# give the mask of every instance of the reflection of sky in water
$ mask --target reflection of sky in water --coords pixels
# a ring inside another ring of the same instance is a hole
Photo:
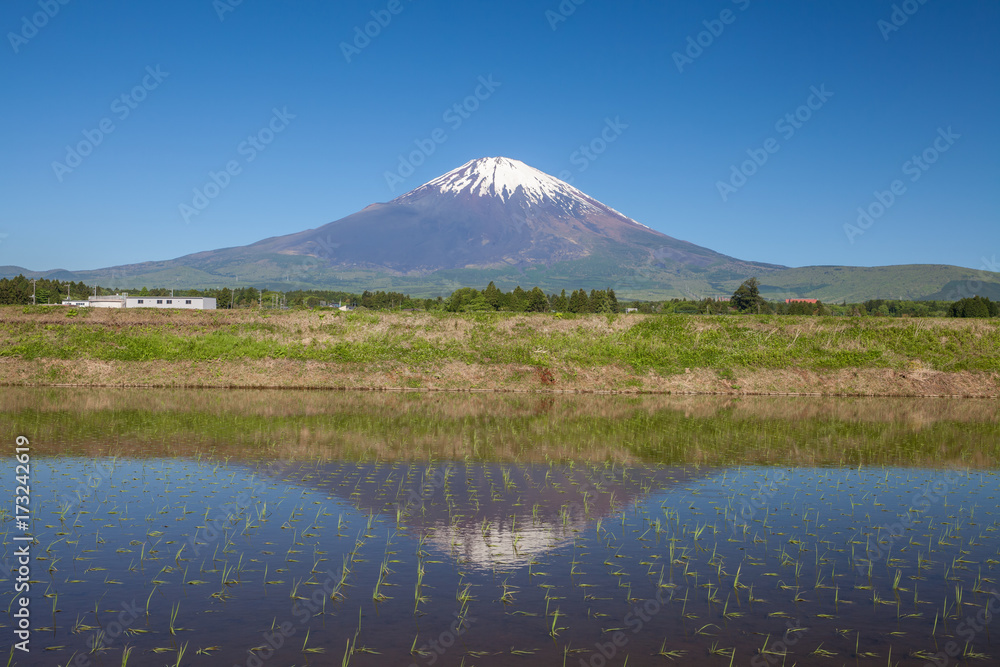
[[[702,523],[709,525],[701,539],[721,547],[734,539],[746,548],[748,542],[758,545],[748,553],[751,558],[781,553],[780,559],[800,563],[800,576],[786,568],[779,576],[783,583],[795,582],[805,591],[824,578],[828,583],[834,573],[844,578],[839,585],[844,600],[865,590],[869,606],[875,596],[894,596],[892,581],[898,569],[907,595],[912,598],[914,586],[928,600],[954,594],[955,585],[972,573],[1000,566],[995,534],[1000,521],[997,510],[998,477],[995,471],[966,471],[901,468],[863,469],[749,467],[738,470],[725,470],[691,486],[689,492],[661,494],[649,501],[687,509],[695,524]],[[931,571],[948,576],[930,576]]]
[[[34,546],[32,605],[49,611],[58,592],[56,619],[38,617],[38,645],[66,646],[37,664],[63,664],[74,650],[85,653],[96,629],[73,632],[74,621],[103,627],[125,603],[150,604],[150,615],[140,620],[147,633],[116,637],[102,662],[118,665],[122,645],[136,645],[141,664],[174,662],[149,652],[174,642],[167,630],[171,610],[178,605],[179,641],[190,643],[189,657],[198,648],[221,646],[204,663],[245,664],[248,651],[276,621],[293,623],[295,647],[266,664],[324,664],[338,661],[361,621],[360,641],[380,654],[354,654],[351,665],[428,664],[409,653],[415,634],[422,642],[441,634],[461,607],[455,591],[470,585],[470,613],[476,620],[462,641],[484,655],[468,656],[467,664],[510,665],[510,646],[534,650],[525,665],[561,664],[564,644],[590,649],[623,621],[630,607],[661,594],[671,600],[640,634],[629,635],[630,665],[657,652],[665,638],[688,659],[704,655],[710,640],[738,648],[737,664],[746,664],[766,635],[780,636],[789,621],[807,627],[794,657],[803,665],[818,645],[849,657],[857,639],[836,634],[837,627],[860,631],[859,650],[879,654],[872,664],[884,664],[890,644],[901,665],[924,664],[905,657],[909,649],[937,650],[925,641],[943,604],[953,606],[956,586],[966,595],[959,617],[937,625],[942,644],[964,616],[981,608],[987,593],[999,578],[996,472],[951,473],[918,469],[762,468],[679,470],[651,466],[527,465],[464,462],[407,464],[334,462],[282,466],[278,477],[246,465],[175,459],[38,459],[33,461],[33,529],[40,543]],[[339,598],[306,613],[296,604],[337,581],[346,559],[350,570]],[[414,604],[418,560],[423,559],[425,602]],[[308,627],[309,645],[326,649],[326,655],[304,656],[300,649]],[[555,607],[560,610],[558,643],[547,635]],[[383,602],[373,602],[374,587],[384,567]],[[982,634],[971,643],[996,655]],[[4,584],[0,603],[9,606],[12,587]],[[459,664],[464,654],[458,650],[441,662]],[[711,623],[712,638],[693,632]],[[902,572],[898,591],[892,590],[895,572]],[[8,563],[13,549],[8,536],[4,556]]]

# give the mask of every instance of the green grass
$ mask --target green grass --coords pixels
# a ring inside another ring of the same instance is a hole
[[[254,321],[227,322],[247,314],[219,312],[179,325],[166,317],[108,326],[94,315],[52,323],[39,314],[0,319],[0,356],[27,359],[93,359],[105,361],[189,361],[283,359],[347,363],[390,362],[418,367],[454,361],[470,364],[516,364],[558,368],[618,366],[640,373],[677,374],[690,367],[721,370],[795,368],[822,371],[856,368],[930,369],[940,371],[1000,371],[1000,321],[960,322],[955,320],[768,316],[574,316],[506,314],[389,314],[357,311],[340,318],[305,312],[256,315]]]

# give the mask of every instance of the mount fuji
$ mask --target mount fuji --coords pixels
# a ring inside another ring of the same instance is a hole
[[[473,160],[387,203],[372,205],[355,214],[312,230],[266,240],[248,247],[261,251],[309,256],[346,268],[388,271],[405,276],[425,275],[442,270],[478,270],[550,268],[560,263],[613,256],[630,264],[645,264],[657,259],[680,265],[706,267],[740,262],[708,249],[661,234],[633,220],[567,184],[517,160],[497,157]],[[603,275],[599,277],[606,283],[612,276]]]
[[[78,280],[113,287],[149,287],[199,288],[252,286],[278,289],[395,290],[418,296],[445,294],[464,286],[482,287],[492,280],[503,290],[537,285],[548,291],[612,288],[623,298],[702,298],[728,295],[747,277],[758,276],[764,294],[770,297],[814,297],[826,300],[885,298],[942,298],[968,280],[984,281],[983,272],[941,265],[914,265],[894,267],[786,267],[737,259],[651,229],[564,182],[512,158],[492,157],[475,159],[388,202],[372,204],[358,212],[314,229],[268,238],[249,245],[201,252],[167,261],[149,262],[88,271],[28,271],[19,267],[0,267],[0,274]],[[1000,273],[985,278],[1000,295]]]

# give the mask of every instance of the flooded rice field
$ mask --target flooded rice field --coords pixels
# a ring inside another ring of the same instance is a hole
[[[989,402],[900,400],[451,396],[269,392],[102,392],[5,389],[0,428],[11,453],[4,489],[0,622],[12,665],[753,665],[916,665],[999,664],[1000,546],[997,470],[1000,420]],[[13,450],[18,435],[30,441],[30,516],[26,530],[19,530]],[[17,650],[20,608],[30,610],[30,652]],[[19,574],[26,547],[29,575]]]

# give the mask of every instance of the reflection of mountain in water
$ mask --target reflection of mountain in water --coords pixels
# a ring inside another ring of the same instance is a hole
[[[515,464],[455,462],[433,463],[339,462],[288,464],[280,474],[284,481],[306,486],[352,502],[364,514],[376,513],[394,516],[400,530],[412,529],[427,548],[477,568],[509,568],[527,565],[535,556],[567,544],[592,521],[611,516],[641,496],[703,475],[688,469],[613,465]]]

